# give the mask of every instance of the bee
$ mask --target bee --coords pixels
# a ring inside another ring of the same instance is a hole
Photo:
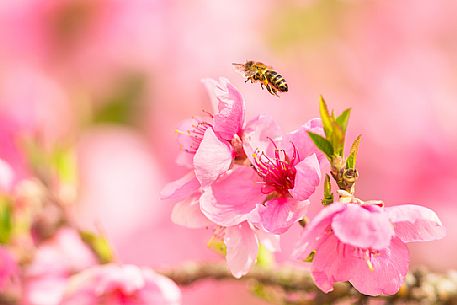
[[[288,86],[286,80],[271,67],[264,64],[260,62],[248,61],[244,64],[239,64],[233,63],[236,69],[242,72],[246,78],[246,82],[249,81],[252,83],[259,81],[262,89],[266,88],[268,92],[279,97],[278,92],[288,92]]]

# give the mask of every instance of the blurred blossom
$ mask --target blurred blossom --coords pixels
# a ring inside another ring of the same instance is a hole
[[[134,0],[130,1],[110,0],[65,0],[61,1],[45,0],[31,0],[9,1],[0,4],[0,46],[0,57],[12,58],[48,67],[65,79],[81,82],[72,86],[78,88],[86,86],[97,90],[97,86],[104,85],[114,72],[132,69],[143,69],[156,61],[161,53],[161,39],[164,34],[163,27],[163,15],[166,1]]]
[[[11,279],[18,270],[16,264],[16,263],[12,256],[6,248],[0,247],[0,291],[2,291],[7,282]]]
[[[74,122],[68,97],[61,86],[41,69],[35,67],[20,64],[5,66],[0,73],[0,139],[2,143],[0,150],[0,157],[9,163],[14,172],[14,183],[29,175],[29,163],[27,159],[26,143],[31,142],[35,143],[44,149],[50,149],[70,131]]]
[[[142,268],[132,265],[118,265],[110,264],[90,268],[80,273],[73,276],[68,283],[64,296],[60,305],[96,305],[101,304],[124,305],[180,305],[180,291],[176,284],[169,279],[156,273],[150,269]]]
[[[34,254],[33,260],[30,266],[26,269],[25,276],[25,291],[24,293],[25,303],[31,305],[57,305],[62,297],[67,281],[68,277],[72,274],[80,271],[96,264],[96,259],[91,251],[81,240],[77,232],[72,229],[67,228],[63,228],[50,240],[40,245]]]
[[[0,158],[0,194],[3,193],[8,193],[11,191],[12,183],[14,176],[14,174],[9,164],[4,161]]]
[[[80,181],[78,209],[79,218],[84,225],[90,228],[96,228],[106,231],[107,235],[116,242],[125,238],[145,223],[155,222],[164,216],[160,213],[165,207],[159,203],[158,197],[161,178],[158,174],[158,166],[144,139],[132,129],[112,125],[108,125],[91,130],[82,136],[78,145],[78,164],[80,171]]]
[[[67,94],[57,81],[48,75],[44,70],[31,66],[27,66],[19,64],[2,69],[0,73],[0,113],[11,121],[15,123],[18,134],[28,133],[39,137],[44,141],[54,140],[62,136],[68,130],[72,120],[69,98]]]

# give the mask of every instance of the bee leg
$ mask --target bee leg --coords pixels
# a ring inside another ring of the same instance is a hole
[[[270,94],[274,95],[273,91],[271,90],[275,90],[269,85],[266,85],[267,90]]]
[[[264,84],[263,83],[259,84],[261,85],[261,89],[264,90]],[[267,88],[268,90],[268,87]]]
[[[277,92],[279,92],[274,88],[272,87],[273,94],[272,92],[272,94],[276,95],[278,98],[279,96]]]

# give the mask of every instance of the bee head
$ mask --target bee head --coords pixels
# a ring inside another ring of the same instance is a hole
[[[245,66],[248,70],[250,68],[256,63],[253,61],[246,61]]]

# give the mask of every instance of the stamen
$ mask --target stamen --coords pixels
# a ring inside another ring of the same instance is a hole
[[[190,144],[186,145],[187,146],[183,149],[187,152],[190,153],[195,154],[201,142],[206,131],[209,127],[213,127],[211,126],[213,125],[201,119],[197,118],[194,117],[193,119],[195,122],[191,125],[191,129],[186,130],[182,130],[176,129],[176,132],[181,135],[187,136],[191,138]]]
[[[270,138],[267,139],[271,141],[274,148],[274,157],[267,156],[264,151],[257,150],[253,155],[255,167],[259,176],[263,178],[265,185],[262,190],[263,193],[268,194],[272,192],[276,192],[280,195],[288,195],[288,190],[293,188],[296,172],[295,166],[298,159],[298,153],[293,143],[291,141],[293,149],[292,158],[288,156],[285,150],[279,149],[274,141]]]

